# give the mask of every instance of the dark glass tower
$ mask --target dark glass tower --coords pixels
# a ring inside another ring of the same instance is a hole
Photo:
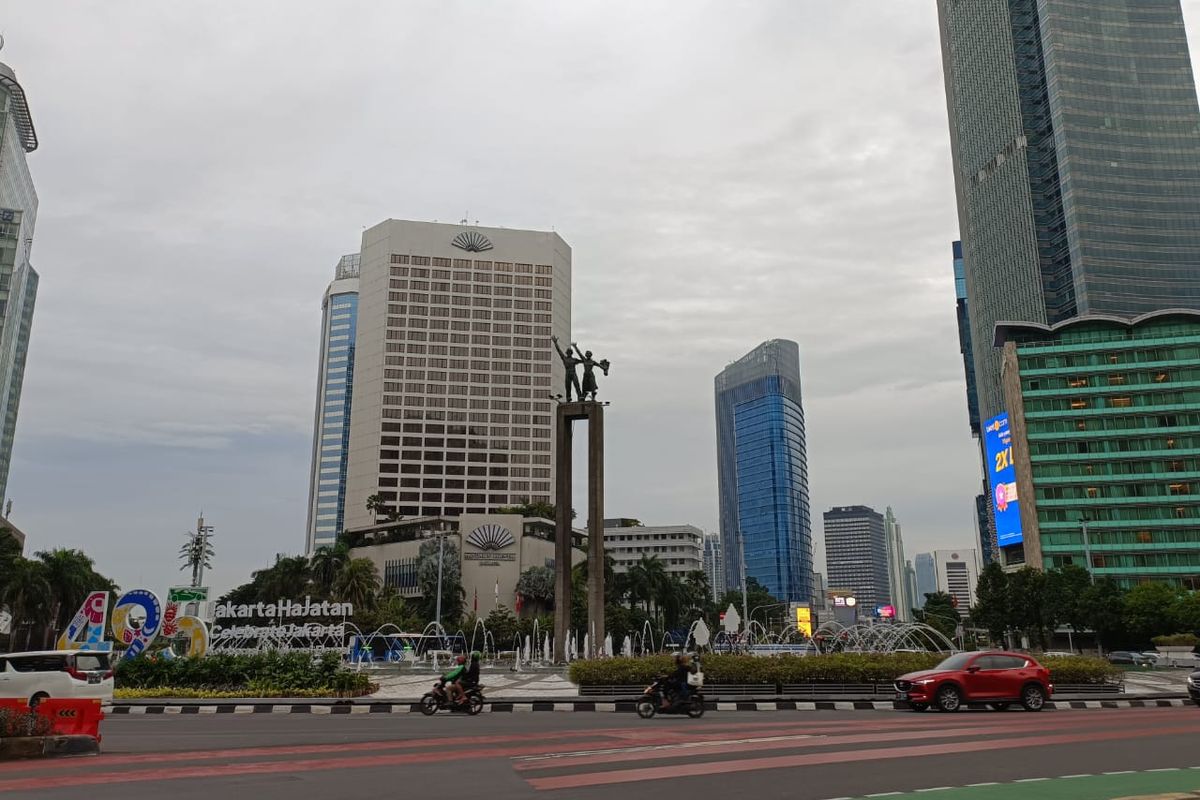
[[[1003,410],[999,385],[999,351],[993,347],[993,326],[1002,319],[1049,324],[1087,313],[1134,315],[1171,307],[1200,308],[1200,115],[1179,0],[938,0],[947,99],[980,418],[986,420]]]
[[[744,543],[746,577],[754,577],[779,600],[809,603],[812,595],[812,548],[804,418],[801,399],[799,348],[795,342],[778,339],[765,342],[722,371],[715,380],[721,541],[728,587],[741,586],[741,556]]]

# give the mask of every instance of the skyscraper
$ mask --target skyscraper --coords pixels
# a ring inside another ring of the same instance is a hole
[[[744,547],[746,577],[754,577],[780,601],[809,603],[812,593],[812,548],[804,415],[802,407],[799,352],[796,342],[778,339],[765,342],[723,370],[715,379],[715,392],[721,544],[728,587],[740,586],[741,558]]]
[[[552,395],[563,385],[564,369],[551,341],[556,335],[564,348],[571,342],[571,249],[556,233],[393,220],[388,220],[364,231],[361,252],[354,374],[345,501],[345,528],[370,527],[375,516],[365,508],[368,498],[377,494],[386,512],[406,516],[451,516],[493,513],[502,507],[527,502],[554,503]]]
[[[959,551],[937,550],[932,553],[937,580],[937,591],[950,595],[960,615],[965,616],[970,608],[974,606],[976,598],[979,569],[976,553],[972,548]]]
[[[938,0],[948,111],[980,419],[987,420],[1004,410],[999,385],[1000,355],[993,345],[994,324],[1002,319],[1051,325],[1079,314],[1102,313],[1132,316],[1171,307],[1200,308],[1200,121],[1200,114],[1179,0],[975,0]]]
[[[938,592],[938,578],[933,553],[919,553],[914,557],[915,565],[915,576],[917,596],[914,608],[924,608],[927,594]]]
[[[704,546],[703,553],[703,560],[704,568],[710,587],[712,599],[717,600],[724,595],[726,583],[720,536],[718,533],[705,533],[703,541]]]
[[[358,304],[360,255],[356,253],[343,256],[336,267],[334,280],[326,290],[322,304],[323,314],[314,430],[306,552],[311,553],[320,547],[333,545],[343,528],[345,516],[345,498],[351,405],[355,358],[355,342]]]
[[[25,92],[10,67],[0,62],[0,509],[6,496],[11,457],[39,278],[30,261],[38,206],[38,199],[25,156],[38,148],[38,142]]]
[[[824,529],[827,569],[827,582],[830,590],[852,591],[857,600],[863,616],[873,614],[876,606],[889,603],[891,597],[887,533],[883,516],[867,506],[833,507],[824,514]]]
[[[908,594],[905,573],[906,562],[900,525],[890,505],[886,510],[884,520],[887,549],[887,561],[889,574],[890,602],[895,608],[898,621],[907,621],[910,615],[911,599]]]

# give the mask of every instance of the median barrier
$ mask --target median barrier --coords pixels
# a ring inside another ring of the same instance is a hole
[[[102,739],[98,726],[104,718],[100,699],[78,699],[48,698],[41,701],[36,708],[36,713],[49,719],[53,726],[53,734],[67,736],[90,736],[98,742]]]

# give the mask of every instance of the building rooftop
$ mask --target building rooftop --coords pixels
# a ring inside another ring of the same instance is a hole
[[[28,153],[37,149],[38,141],[25,92],[16,79],[15,72],[7,65],[0,61],[0,85],[9,93],[12,100],[11,107],[15,124],[23,149]]]
[[[1168,308],[1132,317],[1102,314],[1089,314],[1073,318],[1051,325],[1030,322],[1002,321],[997,322],[994,329],[994,347],[1001,347],[1008,341],[1023,343],[1035,343],[1040,336],[1046,341],[1059,336],[1065,332],[1091,326],[1104,325],[1131,329],[1149,322],[1174,317],[1184,318],[1193,323],[1200,324],[1200,311],[1180,308]]]

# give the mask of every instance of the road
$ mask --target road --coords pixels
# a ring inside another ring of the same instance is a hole
[[[821,800],[977,784],[1000,784],[938,790],[938,800],[1027,800],[1104,799],[1167,791],[1200,791],[1200,709],[1189,707],[1001,713],[968,710],[957,714],[878,712],[713,713],[700,720],[673,717],[642,721],[629,713],[495,713],[473,718],[455,715],[154,715],[110,718],[103,723],[104,751],[99,757],[0,763],[0,800],[6,797],[105,800],[170,796],[174,800],[269,798],[340,800],[407,796],[500,800],[535,797],[581,800],[619,796],[622,800],[663,797]]]

